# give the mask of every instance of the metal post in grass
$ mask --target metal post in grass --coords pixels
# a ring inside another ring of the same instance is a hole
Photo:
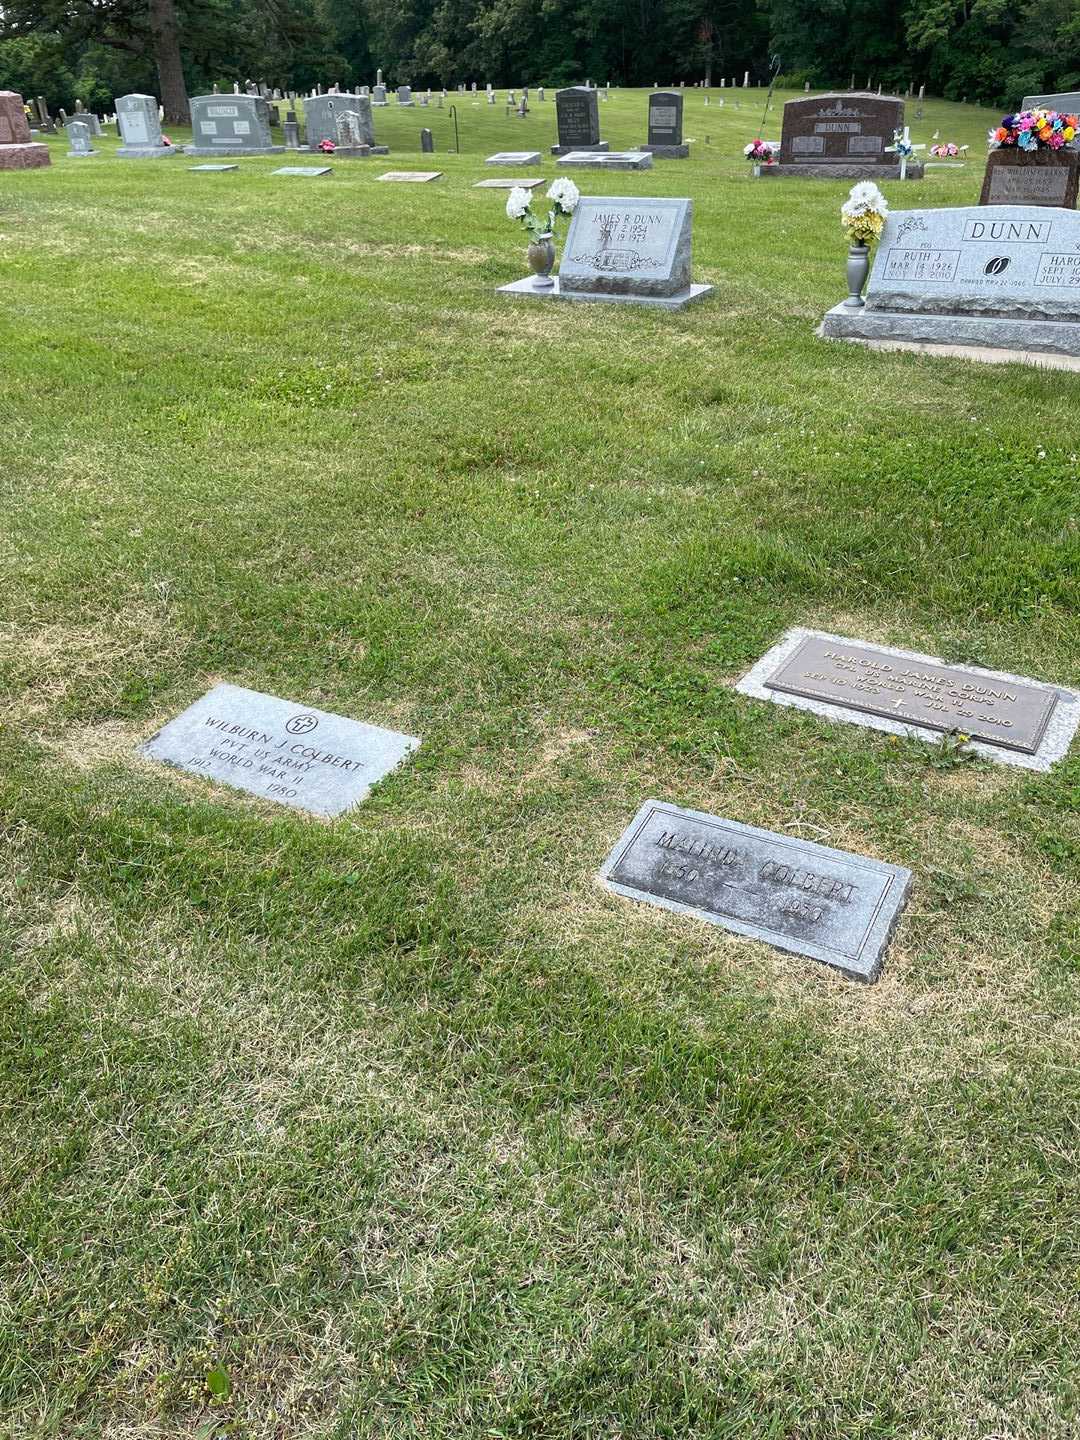
[[[759,134],[764,135],[766,126],[766,121],[777,76],[780,68],[781,58],[777,53],[770,57],[770,80],[761,125],[759,129]]]
[[[449,108],[450,115],[453,119],[455,135],[455,148],[454,153],[460,154],[460,145],[458,124],[457,107],[453,103]]]

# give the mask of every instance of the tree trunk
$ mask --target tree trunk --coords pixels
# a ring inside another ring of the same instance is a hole
[[[158,72],[166,123],[185,125],[190,124],[190,114],[179,41],[179,30],[174,0],[149,0],[149,20],[154,57]]]

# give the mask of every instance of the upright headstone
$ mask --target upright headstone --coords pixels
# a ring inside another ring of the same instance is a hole
[[[559,156],[572,151],[593,150],[608,150],[608,143],[600,140],[598,102],[596,92],[587,87],[576,86],[557,91],[555,97],[558,134],[558,143],[551,148],[551,154]]]
[[[1022,102],[1021,110],[1029,110],[1036,107],[1068,114],[1075,114],[1080,113],[1080,91],[1071,91],[1025,96]]]
[[[1023,151],[1014,145],[993,150],[988,153],[980,201],[983,206],[1010,205],[1032,205],[1071,209],[1076,208],[1080,176],[1080,152],[1066,147],[1057,150],[1043,149]]]
[[[155,97],[143,94],[128,94],[115,100],[118,126],[122,143],[116,154],[124,158],[158,158],[180,154],[179,147],[164,144],[158,114],[158,103]]]
[[[372,107],[384,107],[388,104],[387,97],[386,87],[378,82],[373,89],[371,100]]]
[[[434,153],[433,133],[429,128],[423,128],[420,133],[421,153]]]
[[[260,96],[238,95],[225,98],[219,96],[207,95],[190,99],[193,143],[185,148],[185,153],[199,156],[216,155],[265,155],[283,153],[285,146],[273,144],[270,128],[269,106]]]
[[[406,85],[402,85],[397,88],[397,102],[399,107],[411,107],[414,103],[412,99],[411,87]]]
[[[543,86],[539,86],[537,92],[539,102],[544,103],[545,101],[545,89]]]
[[[322,142],[330,141],[346,152],[341,158],[350,158],[348,151],[367,146],[366,154],[388,154],[388,147],[376,146],[371,111],[372,101],[367,97],[357,93],[316,96],[305,103],[306,143],[314,151]],[[346,113],[355,117],[355,141],[349,146],[342,145],[338,124],[339,117]]]
[[[29,124],[21,95],[11,91],[0,91],[0,170],[14,170],[46,167],[51,163],[48,146],[31,140]]]
[[[886,341],[910,346],[945,345],[1014,352],[1019,360],[1031,352],[1080,356],[1080,216],[1073,210],[1001,205],[890,212],[878,247],[863,307],[842,301],[826,314],[820,332],[825,338]]]
[[[286,149],[296,150],[300,149],[300,135],[299,124],[296,111],[290,108],[286,115],[284,126],[284,141]]]
[[[904,107],[901,98],[881,98],[863,93],[821,95],[807,99],[790,100],[784,104],[779,164],[762,168],[761,175],[775,178],[900,179],[900,166],[895,156],[886,152],[896,132],[904,128]],[[922,178],[923,170],[921,162],[908,162],[906,179]]]
[[[33,109],[35,113],[36,128],[45,134],[56,134],[56,125],[49,112],[47,103],[44,96],[39,95],[33,102]]]
[[[98,153],[91,147],[91,130],[89,124],[84,121],[72,119],[66,127],[66,132],[70,147],[68,153],[70,158],[78,158],[89,157]]]
[[[574,300],[638,304],[677,310],[711,291],[712,287],[691,282],[692,200],[680,198],[582,196],[573,212],[556,286],[546,290],[535,289],[531,277],[499,288],[505,293],[538,297],[553,296]]]
[[[679,91],[657,92],[650,93],[648,107],[648,143],[641,148],[661,158],[688,158],[690,148],[683,141],[683,115],[684,97]]]

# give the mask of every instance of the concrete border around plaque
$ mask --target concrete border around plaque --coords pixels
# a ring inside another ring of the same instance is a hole
[[[335,818],[363,802],[375,784],[399,766],[422,742],[417,738],[236,685],[221,682],[136,748],[139,754],[187,774],[219,783],[321,818]]]
[[[910,869],[656,800],[646,800],[613,847],[598,874],[600,882],[616,895],[687,915],[785,951],[832,966],[850,978],[871,983],[878,978],[890,942],[913,883]]]
[[[966,665],[951,665],[934,656],[794,626],[737,682],[735,689],[745,696],[803,710],[824,718],[936,744],[952,730],[972,735],[968,747],[981,757],[1000,763],[1045,773],[1067,754],[1080,724],[1080,692],[1010,673]],[[888,662],[899,660],[922,668],[916,677],[888,668]],[[800,679],[796,672],[804,659],[812,668]],[[883,657],[881,666],[866,659],[867,655]],[[921,711],[930,716],[921,720],[911,713]],[[825,650],[840,658],[821,659]]]

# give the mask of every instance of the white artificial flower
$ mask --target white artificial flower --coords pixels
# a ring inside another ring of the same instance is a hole
[[[515,186],[510,192],[506,204],[506,215],[513,220],[521,220],[529,210],[531,201],[530,191],[522,187]]]
[[[847,200],[842,204],[841,213],[845,216],[854,216],[869,213],[876,213],[885,218],[888,214],[888,204],[884,196],[872,181],[864,181],[853,186]]]
[[[564,176],[553,181],[547,193],[547,198],[555,203],[563,213],[569,214],[573,212],[580,198],[580,192],[574,182]]]

